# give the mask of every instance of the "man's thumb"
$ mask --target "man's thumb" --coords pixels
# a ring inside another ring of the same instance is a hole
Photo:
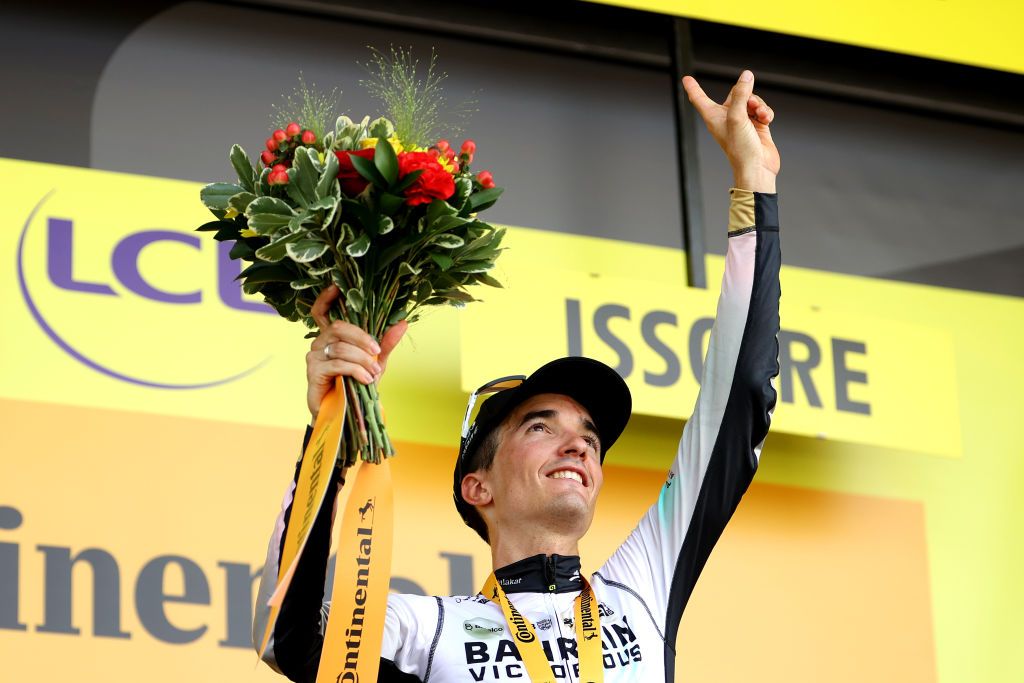
[[[749,70],[744,70],[741,74],[736,84],[734,85],[730,94],[730,100],[729,117],[744,120],[748,118],[747,111],[747,103],[752,93],[754,84],[754,74]]]

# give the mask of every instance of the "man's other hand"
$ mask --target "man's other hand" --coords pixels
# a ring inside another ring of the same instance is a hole
[[[749,70],[744,70],[723,104],[718,104],[708,97],[693,76],[684,76],[682,83],[690,101],[701,116],[712,135],[726,154],[734,174],[734,183],[737,188],[760,192],[772,193],[776,192],[775,181],[781,165],[778,151],[772,139],[769,127],[774,118],[774,112],[761,97],[753,94],[754,76]]]

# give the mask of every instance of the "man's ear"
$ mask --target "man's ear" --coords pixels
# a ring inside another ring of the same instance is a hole
[[[480,472],[474,472],[464,476],[461,485],[461,491],[463,499],[471,505],[476,506],[485,505],[491,502],[492,498],[486,478],[481,476]]]

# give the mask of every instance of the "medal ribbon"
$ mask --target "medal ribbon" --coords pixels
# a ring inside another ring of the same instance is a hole
[[[492,572],[480,593],[501,608],[513,639],[532,683],[557,683],[554,674],[531,622],[516,609]],[[593,590],[588,581],[581,575],[583,589],[574,602],[574,622],[580,670],[579,677],[581,683],[603,683],[603,657],[600,633],[599,616]]]

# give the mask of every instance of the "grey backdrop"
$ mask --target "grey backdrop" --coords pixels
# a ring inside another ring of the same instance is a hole
[[[491,215],[498,222],[677,247],[682,244],[670,76],[656,66],[627,67],[594,60],[294,14],[279,10],[166,0],[141,7],[126,5],[110,15],[47,1],[5,10],[0,27],[0,53],[8,106],[0,108],[0,155],[199,181],[224,177],[226,141],[241,141],[254,156],[268,131],[269,104],[293,86],[299,69],[318,84],[346,84],[342,107],[352,113],[378,110],[357,85],[367,45],[410,44],[423,56],[438,47],[454,101],[475,92],[479,110],[468,126],[480,149],[477,168],[492,167],[508,194]],[[786,263],[827,270],[1024,296],[1024,223],[1014,201],[1024,181],[1024,133],[1011,127],[1000,128],[761,88],[779,116],[772,129],[784,155],[780,186]],[[702,130],[699,137],[706,248],[721,254],[730,174],[713,142]],[[708,93],[722,98],[729,84],[704,77]],[[754,54],[748,66],[779,71],[780,65]],[[967,87],[950,81],[948,97],[955,101]]]

